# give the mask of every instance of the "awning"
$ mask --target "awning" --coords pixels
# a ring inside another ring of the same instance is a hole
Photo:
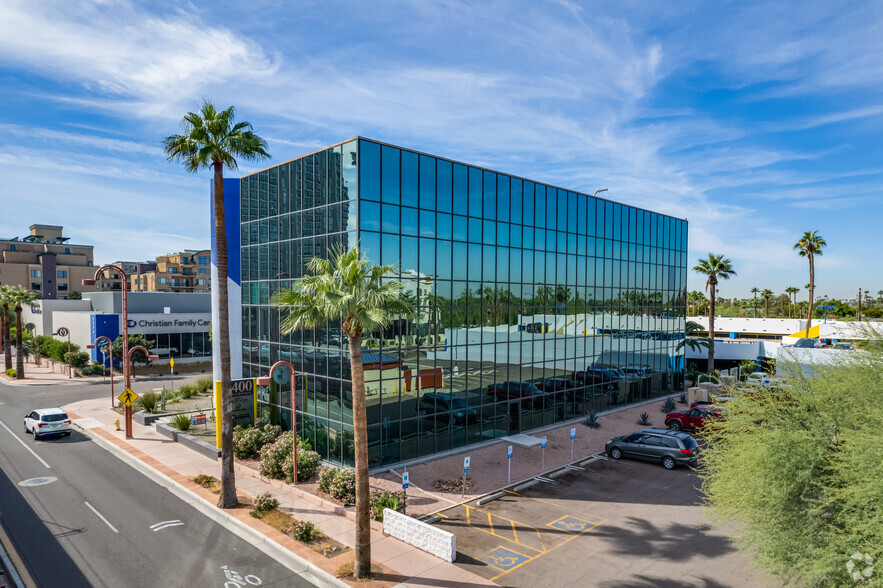
[[[808,331],[804,329],[798,332],[790,335],[790,337],[803,338],[819,338],[820,336],[821,324],[816,325],[811,327],[808,332],[809,334],[804,334]]]

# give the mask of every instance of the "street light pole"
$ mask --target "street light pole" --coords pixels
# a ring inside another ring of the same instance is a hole
[[[602,189],[599,189],[594,192],[592,196],[596,198],[597,194],[608,191],[607,187]]]
[[[68,343],[68,354],[67,352],[69,378],[72,378],[71,355],[71,347],[70,332],[67,328],[63,327],[59,327],[57,331],[52,335],[55,336],[67,337]]]
[[[256,379],[257,385],[267,386],[272,384],[274,371],[280,367],[287,367],[290,373],[291,389],[292,432],[293,434],[293,482],[296,486],[298,482],[297,473],[297,431],[296,427],[295,378],[295,372],[292,364],[287,361],[282,360],[277,362],[272,366],[268,377],[261,377]]]

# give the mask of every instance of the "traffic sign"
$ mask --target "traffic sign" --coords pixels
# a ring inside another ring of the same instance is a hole
[[[402,481],[402,488],[404,489],[408,489],[409,485],[409,472],[405,471],[403,474]]]
[[[465,456],[464,461],[463,470],[464,474],[469,473],[470,464],[471,460],[470,456]]]
[[[511,445],[508,446],[507,454],[507,458],[510,459],[513,457],[513,446]]]
[[[574,428],[572,428],[570,432],[570,436],[571,440],[575,439],[576,433],[576,429]]]
[[[173,368],[175,363],[173,356],[171,359],[170,357],[170,367]]]
[[[545,436],[543,436],[541,440],[541,448],[545,448],[547,444],[547,437]]]
[[[132,405],[139,396],[135,392],[128,388],[126,388],[125,391],[118,396],[118,400],[128,407]]]

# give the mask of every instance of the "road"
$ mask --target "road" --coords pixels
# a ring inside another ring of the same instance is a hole
[[[232,588],[239,586],[309,586],[313,585],[227,528],[181,500],[176,495],[123,462],[76,429],[71,436],[37,440],[23,431],[22,418],[27,411],[106,395],[106,387],[93,384],[33,387],[13,386],[0,382],[0,522],[38,587],[107,587],[214,586]],[[235,572],[243,580],[230,582],[228,572]]]

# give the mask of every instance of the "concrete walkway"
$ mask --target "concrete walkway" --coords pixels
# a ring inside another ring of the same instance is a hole
[[[133,423],[133,439],[125,439],[124,432],[115,430],[114,422],[120,415],[108,409],[106,398],[72,403],[64,407],[76,424],[91,434],[111,442],[116,449],[127,453],[191,490],[204,495],[207,491],[191,481],[196,475],[205,474],[220,478],[220,462],[197,453],[160,435],[154,428]],[[372,560],[383,569],[383,575],[375,581],[352,584],[359,586],[457,587],[494,586],[491,582],[388,536],[383,536],[380,524],[372,522]],[[270,492],[279,502],[280,509],[298,519],[312,522],[326,535],[351,548],[355,545],[355,524],[339,506],[304,492],[281,481],[262,479],[254,470],[236,465],[237,490],[248,497]],[[231,512],[236,518],[280,544],[307,562],[335,576],[339,567],[353,558],[353,551],[328,559],[249,515],[244,508]]]

